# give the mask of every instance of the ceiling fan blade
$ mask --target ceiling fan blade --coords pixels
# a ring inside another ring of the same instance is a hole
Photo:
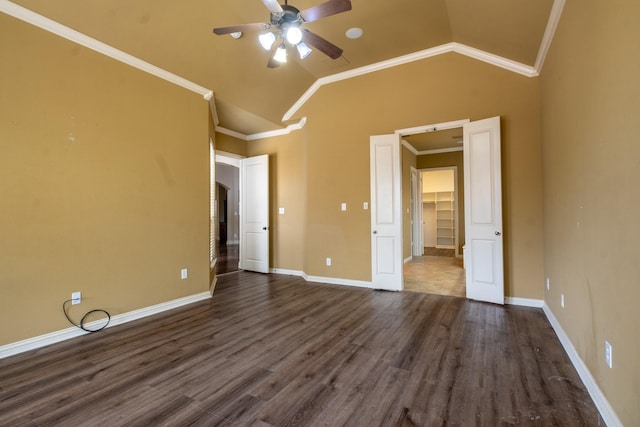
[[[343,51],[342,49],[336,46],[325,39],[306,29],[303,29],[303,41],[308,44],[314,47],[325,54],[333,59],[337,59],[342,55]]]
[[[254,23],[252,24],[244,24],[232,26],[216,28],[213,29],[213,32],[218,35],[222,35],[227,34],[238,32],[257,31],[261,31],[270,28],[270,24],[260,23]]]
[[[278,0],[262,0],[262,1],[267,8],[271,13],[282,13],[283,11],[282,7],[281,6],[278,2]]]
[[[310,22],[315,21],[321,18],[329,16],[348,11],[352,9],[351,0],[330,0],[326,2],[300,12],[300,14],[306,22]]]

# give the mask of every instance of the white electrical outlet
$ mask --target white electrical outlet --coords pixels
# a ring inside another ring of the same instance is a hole
[[[341,209],[342,211],[346,211],[347,209],[347,203],[341,203]]]
[[[188,275],[188,269],[182,269],[181,272],[181,278],[182,280],[187,279]]]
[[[326,264],[327,266],[331,266],[332,264],[332,259],[330,258],[326,258]]]
[[[81,302],[81,292],[73,292],[71,297],[72,303],[72,305],[80,304]]]
[[[564,294],[561,294],[561,307],[563,308],[565,307],[565,303]]]
[[[605,361],[609,368],[612,368],[612,348],[611,344],[607,341],[605,341]]]
[[[546,278],[546,289],[549,290],[550,290],[550,279],[548,278]]]
[[[363,202],[363,209],[366,210],[367,210],[369,206],[368,203],[369,202]]]

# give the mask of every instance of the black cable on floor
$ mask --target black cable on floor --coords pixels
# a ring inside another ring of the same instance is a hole
[[[84,315],[81,320],[80,324],[76,324],[76,323],[72,321],[67,312],[66,305],[74,300],[70,299],[65,301],[62,306],[63,312],[68,321],[73,325],[87,332],[91,333],[98,332],[102,330],[107,327],[109,323],[111,318],[110,314],[106,311],[101,309],[97,309],[91,310]],[[95,313],[104,313],[107,317],[106,323],[99,328],[95,329],[89,329],[85,327],[85,322],[88,316]]]

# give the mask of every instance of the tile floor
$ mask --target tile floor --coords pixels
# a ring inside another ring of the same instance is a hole
[[[451,256],[441,256],[426,255],[418,257],[413,257],[412,261],[404,264],[404,290],[409,291],[464,297],[466,295],[465,276],[465,271],[463,267],[462,259]],[[435,253],[426,248],[424,253]]]

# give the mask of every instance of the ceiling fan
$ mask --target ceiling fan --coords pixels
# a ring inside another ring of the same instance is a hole
[[[300,58],[303,59],[311,53],[310,45],[333,59],[339,58],[342,54],[343,50],[325,39],[306,29],[302,28],[302,24],[315,21],[325,17],[352,10],[351,0],[329,0],[321,4],[302,11],[288,4],[286,0],[284,5],[280,5],[277,0],[261,0],[270,12],[270,23],[252,23],[218,28],[214,28],[213,32],[218,35],[231,34],[249,31],[257,31],[261,32],[258,38],[260,43],[265,50],[272,51],[267,66],[271,68],[275,68],[286,61],[287,54],[285,42],[296,47]]]

